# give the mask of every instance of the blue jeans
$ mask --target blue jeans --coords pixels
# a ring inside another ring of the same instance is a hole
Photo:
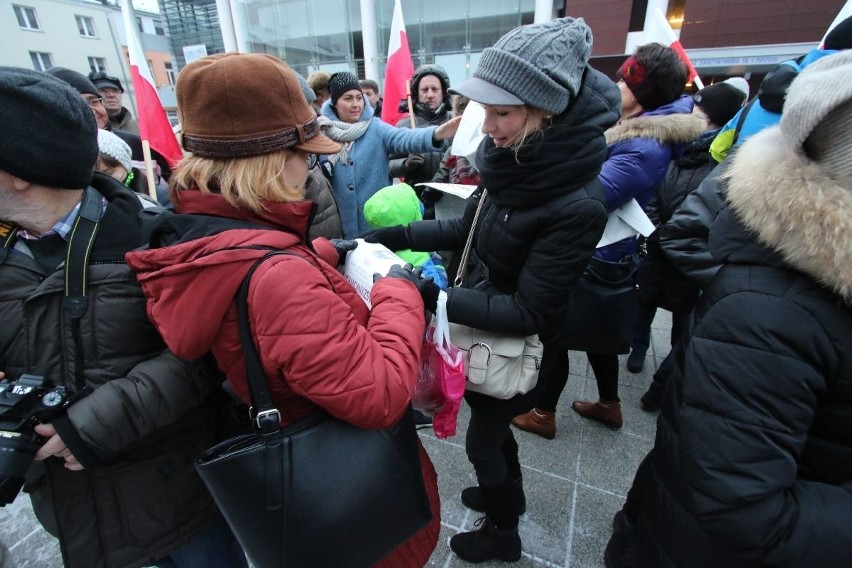
[[[154,565],[157,568],[248,568],[248,562],[238,542],[224,519],[220,518],[204,531],[174,550],[166,557],[157,561]]]

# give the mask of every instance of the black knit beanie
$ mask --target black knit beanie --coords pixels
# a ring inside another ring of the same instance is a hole
[[[91,181],[93,168],[98,156],[97,127],[92,111],[80,95],[66,83],[45,73],[14,67],[0,67],[0,141],[0,170],[29,182],[54,188],[79,189],[87,187]]]
[[[362,93],[360,82],[356,76],[349,72],[337,72],[332,75],[328,83],[328,87],[331,100],[331,105],[335,106],[337,101],[341,95],[350,90],[357,90]]]
[[[706,87],[695,93],[693,97],[695,103],[705,114],[711,123],[718,127],[724,126],[730,119],[734,117],[743,105],[745,98],[744,93],[728,83],[720,82]]]
[[[81,94],[89,94],[101,97],[99,90],[88,77],[78,72],[66,68],[58,67],[53,67],[45,72],[69,84]]]

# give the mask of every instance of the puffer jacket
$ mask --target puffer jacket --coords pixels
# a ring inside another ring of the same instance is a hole
[[[647,214],[656,227],[661,227],[669,220],[688,194],[694,190],[713,169],[716,165],[709,153],[709,147],[718,130],[706,131],[695,140],[685,146],[683,156],[673,161],[669,166],[664,180],[656,190],[655,195],[646,208]],[[658,306],[671,311],[688,312],[693,308],[700,290],[697,284],[685,277],[673,267],[660,248],[659,231],[655,231],[646,240],[647,253],[640,265],[637,279],[639,299],[641,303],[650,306]]]
[[[249,403],[244,357],[239,337],[234,296],[252,264],[270,250],[287,250],[292,253],[273,257],[258,266],[249,285],[249,319],[273,401],[285,426],[322,411],[362,428],[386,428],[399,421],[408,408],[420,364],[420,353],[425,326],[424,309],[419,293],[411,283],[397,278],[382,278],[371,290],[371,312],[342,274],[326,261],[337,263],[337,253],[326,239],[315,240],[316,252],[305,238],[313,203],[264,203],[266,214],[258,215],[232,207],[220,196],[187,189],[175,204],[179,215],[170,216],[156,232],[151,248],[127,254],[128,263],[136,270],[148,300],[148,314],[173,352],[189,357],[211,351],[235,392]],[[440,509],[435,470],[421,446],[421,463],[433,511],[433,521],[382,561],[382,567],[423,567],[434,549],[440,530]]]
[[[692,328],[664,399],[654,447],[637,474],[631,499],[635,499],[642,567],[803,567],[838,568],[852,566],[852,313],[852,194],[790,149],[776,126],[753,136],[741,146],[725,176],[729,206],[718,214],[710,230],[710,251],[722,266],[697,305]]]
[[[324,237],[328,239],[338,239],[344,237],[340,215],[334,195],[330,180],[324,173],[323,166],[318,165],[310,171],[305,184],[305,198],[312,201],[317,205],[310,227],[310,237]]]
[[[734,156],[733,152],[728,159],[711,170],[698,186],[686,196],[669,220],[657,229],[656,233],[662,251],[673,268],[686,278],[702,287],[710,283],[720,268],[720,262],[711,255],[709,248],[709,230],[716,217],[725,206],[725,183],[720,179],[729,161]]]
[[[705,130],[707,121],[691,113],[694,105],[691,97],[683,96],[670,103],[621,122],[606,132],[607,147],[607,157],[599,177],[605,191],[607,211],[612,212],[634,198],[642,208],[652,199],[655,190],[663,180],[670,161],[682,154],[683,145],[693,140]],[[604,260],[616,262],[636,252],[636,238],[630,237],[596,250],[595,256]]]
[[[497,148],[488,136],[479,145],[476,161],[481,173],[480,187],[489,190],[476,227],[465,284],[448,290],[448,317],[450,321],[482,329],[519,335],[547,334],[550,325],[556,322],[567,304],[569,290],[581,274],[601,236],[606,220],[603,191],[597,177],[607,152],[603,132],[618,119],[620,104],[618,89],[610,80],[591,68],[587,68],[580,93],[564,113],[556,117],[516,154],[512,148]],[[462,218],[409,224],[412,248],[416,250],[462,249],[471,228],[478,200],[474,195]],[[495,404],[505,402],[480,395],[483,403]]]
[[[139,216],[144,200],[111,177],[95,173],[93,186],[108,202],[91,251],[87,288],[88,308],[80,323],[85,385],[95,390],[51,422],[85,470],[69,471],[59,457],[33,463],[24,490],[31,493],[35,513],[48,531],[59,538],[65,566],[80,568],[142,566],[154,562],[219,518],[218,511],[194,469],[193,460],[215,441],[215,423],[222,377],[213,364],[191,363],[170,353],[146,315],[144,294],[123,258],[125,253],[143,244]],[[22,373],[37,374],[75,391],[75,341],[63,307],[65,269],[45,270],[33,260],[24,241],[12,239],[0,267],[0,322],[0,361],[8,379],[18,379]]]

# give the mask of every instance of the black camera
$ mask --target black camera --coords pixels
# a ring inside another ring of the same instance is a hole
[[[34,428],[38,423],[48,422],[66,408],[69,398],[65,388],[55,387],[50,380],[34,375],[24,374],[16,381],[0,380],[0,508],[13,501],[23,486],[25,475],[38,449],[46,440],[34,432]]]

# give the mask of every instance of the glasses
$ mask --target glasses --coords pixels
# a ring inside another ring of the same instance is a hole
[[[103,106],[103,100],[105,100],[101,97],[97,97],[99,98],[86,99],[87,104],[92,108],[98,107],[99,106]]]
[[[310,169],[314,169],[312,168],[316,167],[319,162],[319,156],[316,154],[308,154],[306,157],[307,162],[309,170]]]

